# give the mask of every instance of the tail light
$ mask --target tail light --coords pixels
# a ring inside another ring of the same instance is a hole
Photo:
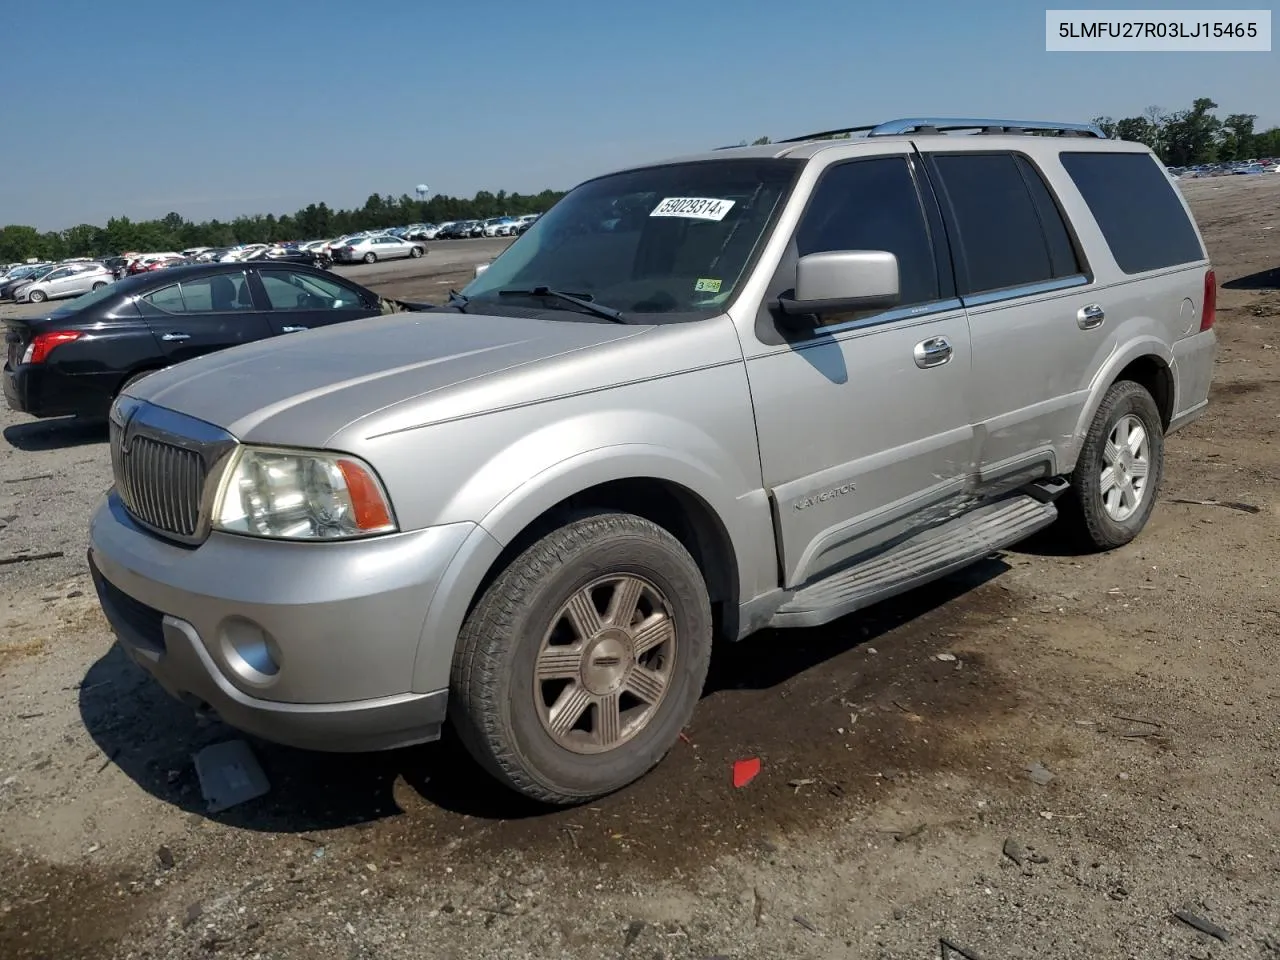
[[[1215,271],[1211,269],[1206,272],[1204,280],[1204,289],[1200,327],[1201,332],[1211,329],[1216,321],[1216,300],[1217,288]]]
[[[83,334],[79,332],[69,331],[55,331],[37,334],[26,348],[21,362],[25,364],[36,364],[45,362],[50,352],[60,345],[74,341],[80,338]]]

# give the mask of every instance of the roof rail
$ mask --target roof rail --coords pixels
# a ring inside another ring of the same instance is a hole
[[[1107,139],[1106,134],[1094,123],[1066,123],[1030,120],[1013,120],[982,118],[907,118],[887,121],[873,125],[865,125],[804,135],[779,141],[783,143],[794,143],[860,133],[867,137],[911,134],[932,135],[965,130],[971,130],[981,134],[1014,134],[1037,133]]]

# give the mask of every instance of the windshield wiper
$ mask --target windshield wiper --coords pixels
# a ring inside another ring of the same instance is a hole
[[[466,307],[470,302],[470,298],[461,294],[452,288],[448,292],[448,299],[445,305],[447,307],[452,306],[456,306],[460,312],[466,313]]]
[[[499,297],[514,296],[527,296],[556,299],[573,305],[582,310],[613,322],[625,324],[627,321],[622,311],[593,302],[588,295],[577,295],[552,289],[546,286],[538,286],[527,289],[509,289],[499,291]]]

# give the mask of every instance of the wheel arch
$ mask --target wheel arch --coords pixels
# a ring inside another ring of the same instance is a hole
[[[1077,422],[1073,436],[1070,459],[1063,462],[1067,471],[1074,465],[1084,438],[1108,390],[1116,383],[1123,380],[1131,380],[1140,384],[1152,395],[1160,412],[1162,426],[1167,429],[1177,408],[1177,380],[1173,369],[1174,357],[1168,344],[1153,337],[1134,341],[1112,354],[1092,382],[1088,399]]]
[[[737,639],[739,605],[742,588],[740,565],[744,548],[731,517],[733,501],[717,491],[714,473],[695,461],[684,461],[671,451],[662,452],[639,445],[619,445],[608,452],[598,451],[571,458],[527,482],[490,510],[460,548],[435,591],[421,633],[414,671],[414,690],[440,689],[447,684],[457,637],[467,615],[498,574],[527,547],[577,511],[604,509],[632,513],[665,528],[685,546],[702,572],[710,595],[718,638]]]

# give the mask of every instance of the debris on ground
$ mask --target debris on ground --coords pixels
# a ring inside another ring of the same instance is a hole
[[[193,758],[202,794],[208,805],[207,812],[217,813],[266,794],[270,788],[268,781],[247,743],[241,739],[213,744],[199,751]]]
[[[1002,849],[1003,855],[1014,862],[1017,866],[1022,867],[1026,860],[1026,851],[1021,844],[1011,838],[1007,838],[1004,842]]]
[[[942,960],[954,960],[955,957],[963,958],[963,960],[984,960],[982,955],[971,949],[961,947],[942,937],[939,942]]]
[[[1025,768],[1029,779],[1034,783],[1041,786],[1047,786],[1054,778],[1054,774],[1050,771],[1040,762],[1036,761]]]
[[[1214,506],[1221,507],[1251,514],[1259,514],[1262,508],[1255,505],[1237,501],[1221,501],[1210,499],[1170,498],[1168,502],[1187,505]]]
[[[1185,924],[1200,932],[1212,937],[1224,943],[1229,942],[1229,933],[1223,928],[1188,911],[1182,910],[1173,911],[1173,916]]]
[[[732,781],[735,788],[742,788],[749,784],[759,773],[761,769],[761,762],[759,758],[754,757],[739,760],[734,763],[732,773]]]
[[[623,950],[627,950],[636,942],[644,930],[645,924],[643,921],[637,920],[631,922],[628,926],[624,938]]]
[[[955,654],[943,652],[945,653],[939,653],[934,655],[934,660],[945,662],[954,662],[958,660]]]
[[[172,869],[175,864],[175,859],[172,853],[168,847],[162,844],[158,848],[156,852],[157,859],[161,867],[166,870]]]
[[[802,915],[797,914],[792,917],[793,921],[815,935],[821,936],[821,933],[816,926]]]

